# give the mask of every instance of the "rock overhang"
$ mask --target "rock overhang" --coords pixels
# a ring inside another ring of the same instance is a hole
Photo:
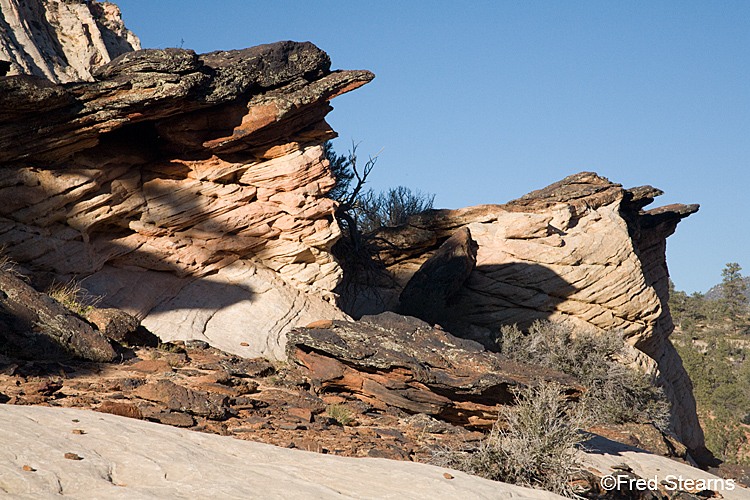
[[[332,98],[370,82],[375,75],[367,71],[331,71],[329,56],[311,43],[286,41],[247,49],[200,54],[184,49],[149,49],[125,53],[93,71],[95,81],[55,84],[37,76],[19,75],[0,78],[5,112],[0,118],[0,194],[6,202],[0,210],[0,238],[6,253],[28,271],[37,285],[82,278],[89,292],[104,297],[102,305],[126,309],[167,340],[175,336],[207,340],[242,355],[282,356],[285,330],[298,321],[308,322],[319,317],[342,319],[348,317],[335,307],[332,291],[342,274],[329,249],[341,234],[334,216],[336,203],[325,196],[334,183],[322,145],[337,135],[325,121]],[[232,325],[229,315],[249,315],[252,320]],[[232,341],[216,339],[228,327]],[[264,338],[246,343],[254,334]]]

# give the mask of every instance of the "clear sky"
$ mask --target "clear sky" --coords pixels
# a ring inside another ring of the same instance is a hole
[[[436,194],[436,208],[454,208],[489,203],[503,203],[580,171],[593,171],[627,187],[649,184],[666,192],[648,208],[674,203],[700,203],[701,210],[683,221],[668,242],[668,265],[677,289],[704,292],[721,280],[721,271],[727,262],[738,262],[750,276],[750,217],[746,206],[750,175],[750,1],[690,1],[389,1],[113,0],[121,7],[126,26],[140,37],[144,48],[185,47],[200,52],[235,49],[283,40],[311,41],[330,55],[334,69],[369,69],[377,78],[365,87],[335,99],[328,120],[341,137],[334,142],[336,151],[345,154],[354,140],[361,143],[357,152],[367,157],[383,149],[369,185],[377,190],[400,185]]]

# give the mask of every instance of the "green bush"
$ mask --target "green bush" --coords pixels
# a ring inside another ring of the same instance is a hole
[[[351,424],[353,420],[352,412],[347,408],[340,404],[333,404],[326,407],[326,414],[335,420],[340,424],[344,426]]]
[[[719,459],[728,463],[749,464],[748,452],[750,446],[742,424],[747,425],[750,421],[747,417],[750,406],[750,364],[747,350],[733,345],[726,337],[730,335],[725,324],[710,323],[689,335],[677,333],[674,344],[692,381],[700,420],[704,433],[707,448]],[[699,342],[694,344],[693,338]]]
[[[433,208],[435,195],[423,193],[419,190],[413,191],[405,186],[399,186],[379,193],[369,190],[361,195],[354,209],[358,227],[362,233],[369,233],[381,227],[394,227],[406,223],[410,215],[414,215]]]
[[[59,283],[54,283],[47,289],[46,293],[52,298],[64,306],[69,310],[83,317],[93,309],[101,300],[101,298],[91,297],[85,291],[80,284],[73,280],[65,284]]]

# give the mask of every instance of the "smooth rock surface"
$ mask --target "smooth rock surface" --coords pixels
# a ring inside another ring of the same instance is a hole
[[[729,500],[750,500],[750,489],[739,485],[736,481],[732,484],[712,474],[684,463],[660,456],[645,452],[638,448],[613,441],[600,436],[596,436],[584,443],[590,452],[581,454],[583,464],[600,476],[621,474],[624,469],[630,469],[636,476],[648,480],[657,479],[656,483],[662,492],[672,497],[679,491],[674,487],[680,484],[678,479],[689,480],[697,481],[702,480],[715,487],[709,489],[716,494],[705,491],[697,497],[722,498]],[[691,488],[680,488],[692,494],[700,493],[701,489]],[[627,488],[614,488],[627,493]],[[667,484],[659,484],[665,480]]]
[[[3,445],[0,451],[0,498],[27,499],[158,499],[163,500],[209,498],[277,499],[384,499],[388,498],[493,500],[511,498],[550,500],[563,498],[553,494],[485,480],[450,470],[451,480],[443,476],[447,469],[422,464],[370,458],[356,459],[330,456],[194,432],[112,415],[68,409],[0,405],[0,429],[3,435]],[[66,452],[76,454],[81,460],[65,459]],[[74,429],[83,430],[83,434],[72,433]],[[34,470],[23,470],[25,465]]]

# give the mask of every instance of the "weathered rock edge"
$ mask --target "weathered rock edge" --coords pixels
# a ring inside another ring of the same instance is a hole
[[[117,354],[105,336],[81,318],[45,294],[39,293],[18,277],[9,272],[0,271],[0,351],[29,359],[63,359],[73,356],[86,360],[101,362],[113,361]]]
[[[0,0],[0,75],[28,74],[43,77],[58,84],[76,81],[92,81],[91,71],[94,67],[107,63],[124,52],[140,49],[140,42],[136,36],[124,27],[119,8],[111,2],[51,0]]]

